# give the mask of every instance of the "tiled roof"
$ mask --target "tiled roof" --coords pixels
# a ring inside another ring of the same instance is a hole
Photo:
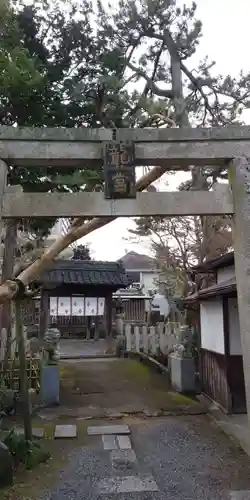
[[[72,260],[59,260],[42,275],[40,281],[45,284],[58,286],[64,284],[71,284],[103,286],[112,286],[116,288],[125,288],[131,284],[131,281],[127,275],[122,265],[116,262],[102,262],[94,261]]]
[[[234,251],[230,251],[230,252],[224,254],[224,255],[205,261],[201,264],[193,267],[192,271],[196,273],[205,273],[210,271],[214,271],[220,268],[230,266],[234,264]]]
[[[215,284],[207,288],[202,289],[198,292],[193,294],[186,297],[185,302],[190,302],[197,301],[217,296],[226,295],[232,292],[236,292],[237,290],[236,281],[236,277],[235,276],[228,278],[228,279]]]
[[[131,251],[124,255],[120,260],[125,268],[125,269],[130,271],[135,270],[150,270],[155,269],[156,265],[155,260],[149,256],[137,253],[138,252]]]

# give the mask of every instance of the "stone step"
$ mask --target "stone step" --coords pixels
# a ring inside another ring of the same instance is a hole
[[[130,434],[130,430],[128,426],[126,425],[108,425],[106,426],[89,426],[87,430],[88,435],[117,435]]]
[[[40,439],[44,438],[45,432],[46,431],[42,428],[34,428],[33,427],[32,432],[33,437]],[[22,428],[15,428],[15,433],[19,435],[24,435],[24,429]]]
[[[108,494],[118,494],[131,493],[138,492],[138,493],[145,492],[158,492],[159,489],[153,477],[151,476],[128,476],[124,477],[125,476],[120,476],[116,477],[111,477],[99,480],[97,484],[97,494],[101,495]]]
[[[118,447],[122,450],[130,450],[132,449],[131,440],[130,442],[130,437],[127,435],[118,435],[117,438],[118,443]]]
[[[55,439],[72,439],[77,437],[77,426],[75,425],[56,425],[54,436]]]
[[[120,450],[112,450],[111,453],[111,462],[114,469],[122,467],[123,468],[133,468],[136,462],[137,461],[135,452],[132,449],[128,450],[124,450],[118,449]]]

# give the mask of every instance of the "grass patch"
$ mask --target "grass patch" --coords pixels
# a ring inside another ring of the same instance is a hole
[[[67,368],[61,366],[59,370],[60,378],[64,378],[71,377],[74,373],[74,371]]]
[[[174,392],[170,391],[168,394],[168,398],[169,397],[175,402],[182,405],[199,404],[199,402],[194,398],[196,397],[189,397],[181,393]]]
[[[144,381],[151,379],[152,379],[152,371],[149,366],[146,365],[142,362],[128,358],[125,363],[120,365],[124,370],[129,375],[134,378]]]

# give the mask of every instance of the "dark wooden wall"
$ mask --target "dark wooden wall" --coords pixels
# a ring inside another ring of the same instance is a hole
[[[227,382],[226,360],[224,355],[212,352],[204,349],[200,349],[200,365],[201,373],[202,391],[210,398],[214,401],[225,411],[230,413],[232,404],[228,381]]]

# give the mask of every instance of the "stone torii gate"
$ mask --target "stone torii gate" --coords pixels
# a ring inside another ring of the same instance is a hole
[[[37,167],[73,168],[77,169],[100,165],[103,160],[103,143],[113,140],[113,131],[106,129],[34,129],[6,127],[0,127],[0,226],[7,218],[92,217],[104,218],[97,228],[117,217],[126,217],[158,215],[159,216],[175,216],[235,214],[234,242],[236,273],[242,348],[248,415],[250,420],[250,127],[232,127],[226,128],[198,129],[126,129],[116,130],[116,141],[132,141],[134,149],[134,166],[153,165],[160,168],[156,178],[168,170],[186,170],[190,165],[205,166],[211,165],[229,168],[229,185],[219,185],[211,192],[197,191],[139,193],[130,199],[107,199],[101,192],[69,193],[25,193],[14,187],[7,187],[6,179],[8,166],[18,166],[30,169]]]

